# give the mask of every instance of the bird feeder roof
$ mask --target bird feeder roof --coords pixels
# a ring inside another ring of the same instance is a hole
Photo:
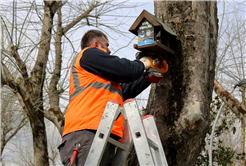
[[[162,27],[165,31],[174,36],[177,36],[176,33],[175,33],[169,28],[159,19],[152,14],[145,10],[143,10],[141,14],[138,17],[130,28],[129,31],[135,34],[136,35],[138,35],[138,27],[144,18],[148,20],[153,26],[158,27]]]

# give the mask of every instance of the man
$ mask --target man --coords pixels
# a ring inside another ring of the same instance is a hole
[[[123,101],[129,98],[134,98],[151,84],[146,79],[146,75],[149,72],[143,72],[151,66],[151,62],[148,58],[144,57],[139,60],[130,61],[130,60],[123,58],[121,59],[116,56],[110,55],[111,52],[108,47],[109,46],[107,36],[99,30],[90,30],[82,37],[81,46],[82,51],[73,59],[70,70],[69,105],[65,117],[65,125],[62,137],[62,142],[58,147],[60,152],[61,160],[64,165],[69,165],[74,162],[76,166],[82,166],[85,162],[88,153],[108,100],[117,100],[123,107]],[[124,119],[121,114],[117,121],[115,122],[110,135],[113,139],[118,140],[123,136],[123,132]],[[115,146],[108,143],[101,161],[100,165],[110,165],[114,156],[115,150]],[[76,148],[77,155],[72,150]]]

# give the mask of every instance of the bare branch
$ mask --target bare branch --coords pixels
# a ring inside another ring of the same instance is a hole
[[[4,25],[6,31],[5,31],[7,35],[8,37],[9,35],[9,39],[7,36],[8,42],[10,43],[8,43],[11,48],[12,43],[13,45],[12,40],[11,35],[7,28],[7,26],[2,16],[1,15],[1,19]],[[11,40],[9,41],[10,38]]]
[[[98,6],[98,3],[94,4],[93,4],[90,6],[89,7],[86,11],[75,19],[65,27],[63,28],[63,32],[64,34],[73,27],[80,21],[83,19],[88,17],[88,15],[92,10]]]
[[[53,123],[57,128],[60,134],[62,135],[64,123],[64,115],[61,111],[60,109],[55,111],[56,110],[51,110],[52,109],[48,110],[44,110],[43,112],[45,117],[46,118],[52,122],[53,122]]]
[[[19,130],[23,127],[29,122],[27,117],[24,118],[20,121],[18,125],[8,138],[5,140],[6,143],[10,141],[10,139],[14,137]]]
[[[122,47],[117,49],[113,54],[113,55],[119,51],[121,49],[128,47],[131,43],[136,37],[134,36],[128,43],[128,44]]]
[[[62,22],[61,18],[62,16],[61,9],[60,7],[57,11],[58,18],[57,22],[57,31],[55,41],[55,55],[56,53],[55,62],[55,68],[52,75],[49,87],[49,99],[50,107],[53,109],[51,110],[57,111],[59,108],[59,93],[57,90],[57,85],[60,78],[61,72],[62,54],[61,47],[62,33],[61,28],[62,30]]]
[[[24,79],[25,80],[29,79],[28,78],[28,75],[26,65],[20,58],[19,54],[17,49],[19,49],[15,46],[12,46],[11,50],[12,50],[11,54],[15,59],[17,64]]]
[[[8,85],[9,86],[14,89],[16,88],[16,82],[15,84],[14,79],[10,72],[3,62],[1,62],[2,64],[3,71],[4,72],[0,73],[6,77],[2,77],[2,78],[6,85],[7,83]]]
[[[8,85],[13,91],[16,95],[19,101],[23,107],[26,112],[27,110],[27,115],[34,114],[34,112],[32,112],[32,108],[29,106],[34,104],[31,99],[30,94],[26,93],[22,89],[19,84],[15,82],[13,77],[8,69],[5,65],[6,64],[2,63],[3,70],[4,72],[4,76],[2,76],[2,81],[3,83]]]
[[[17,48],[19,47],[20,43],[21,40],[20,40],[23,33],[22,32],[24,26],[27,18],[33,6],[34,1],[33,1],[30,7],[29,11],[28,11],[23,23],[22,22],[22,26],[20,30],[20,33],[18,41]]]
[[[217,80],[215,78],[214,83],[214,90],[216,93],[225,104],[231,109],[244,124],[246,124],[246,118],[245,113],[246,115],[246,109],[242,107],[239,101],[235,98],[221,86]]]

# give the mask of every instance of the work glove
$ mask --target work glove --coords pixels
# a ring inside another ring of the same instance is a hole
[[[144,67],[145,65],[145,70],[149,69],[151,66],[151,62],[153,61],[150,57],[150,59],[147,57],[143,57],[139,59],[142,63],[143,61]]]
[[[168,66],[167,62],[163,59],[161,63],[157,58],[150,54],[146,53],[138,52],[136,55],[136,59],[138,59],[142,62],[144,63],[145,69],[146,70],[150,68],[156,69],[157,70],[162,74],[167,72],[168,70]]]
[[[145,73],[145,77],[148,82],[157,83],[162,79],[162,74],[157,70],[152,68],[148,68],[150,69],[147,69]]]
[[[137,52],[135,56],[137,60],[138,58],[142,63],[143,61],[144,67],[145,65],[145,70],[149,69],[151,66],[151,62],[153,61],[151,57],[151,61],[148,57],[152,56],[150,54],[141,52]]]

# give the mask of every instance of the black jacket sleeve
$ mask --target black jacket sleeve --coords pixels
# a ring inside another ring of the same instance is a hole
[[[124,101],[130,98],[134,98],[138,95],[144,90],[152,83],[148,82],[144,76],[143,74],[140,78],[132,82],[128,83],[123,83],[121,84],[123,95],[123,101]]]
[[[95,48],[90,48],[85,51],[81,59],[80,60],[80,64],[82,68],[89,72],[107,79],[121,83],[123,95],[123,102],[127,99],[136,97],[139,94],[151,84],[145,79],[144,74],[144,65],[141,61],[137,60],[131,61],[127,59],[118,57],[113,55],[110,55],[99,49]]]
[[[81,67],[87,71],[100,76],[109,80],[115,81],[121,83],[128,83],[136,80],[142,76],[144,72],[144,65],[141,61],[137,60],[131,61],[127,59],[118,57],[113,55],[110,55],[99,49],[95,48],[90,48],[85,51],[81,59],[80,58],[80,63]]]

